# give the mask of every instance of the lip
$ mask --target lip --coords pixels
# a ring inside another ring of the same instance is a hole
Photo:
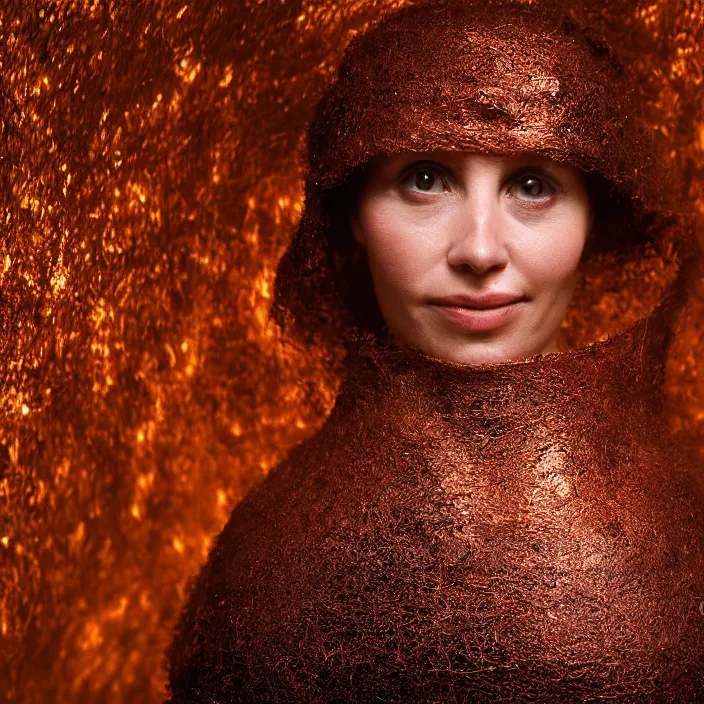
[[[527,299],[501,293],[493,293],[476,296],[462,294],[443,298],[432,302],[435,309],[447,320],[467,332],[477,332],[493,330],[506,324],[515,318],[521,311]]]
[[[525,298],[514,294],[498,292],[490,292],[482,294],[458,294],[437,299],[430,301],[435,305],[476,309],[486,309],[495,308],[508,305],[517,302],[525,300]]]

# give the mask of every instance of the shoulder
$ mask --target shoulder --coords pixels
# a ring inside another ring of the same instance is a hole
[[[308,513],[301,504],[310,487],[323,474],[330,449],[329,427],[327,423],[318,433],[297,446],[234,508],[226,525],[216,539],[204,566],[189,584],[186,603],[177,625],[174,639],[166,653],[172,704],[184,704],[188,702],[239,701],[257,697],[244,691],[250,679],[245,675],[249,666],[245,656],[253,622],[264,628],[258,615],[260,601],[269,597],[262,594],[273,584],[280,583],[291,568],[298,536],[305,532]]]

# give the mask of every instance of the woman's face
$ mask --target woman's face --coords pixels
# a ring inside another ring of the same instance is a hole
[[[468,364],[500,362],[557,351],[557,333],[571,298],[577,269],[592,222],[588,195],[579,170],[569,165],[533,155],[495,156],[462,152],[441,151],[424,153],[408,152],[373,160],[350,224],[355,238],[366,250],[377,299],[383,316],[398,343],[414,346],[432,357]]]

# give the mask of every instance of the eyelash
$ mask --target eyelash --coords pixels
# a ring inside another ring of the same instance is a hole
[[[540,181],[547,190],[547,196],[521,199],[530,202],[538,202],[549,199],[557,193],[560,189],[552,180],[539,170],[524,168],[515,173],[509,181],[511,188],[524,182],[530,178],[534,178]],[[451,189],[450,178],[444,174],[442,170],[433,165],[413,164],[401,179],[399,183],[404,184],[421,172],[429,172],[434,174],[439,178],[446,189]]]

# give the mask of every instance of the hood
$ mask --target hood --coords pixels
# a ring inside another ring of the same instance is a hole
[[[351,235],[348,220],[359,170],[375,156],[406,151],[457,150],[502,155],[529,152],[572,164],[589,176],[597,202],[597,226],[601,260],[591,270],[623,272],[625,261],[644,259],[648,247],[652,257],[677,265],[689,236],[679,183],[646,121],[634,74],[574,10],[551,2],[528,4],[501,0],[485,4],[450,1],[412,3],[356,37],[346,50],[336,78],[323,95],[308,131],[305,205],[299,226],[278,267],[271,315],[282,328],[309,342],[347,341],[361,332],[379,333],[383,327],[365,257]],[[598,299],[605,289],[591,292]]]

